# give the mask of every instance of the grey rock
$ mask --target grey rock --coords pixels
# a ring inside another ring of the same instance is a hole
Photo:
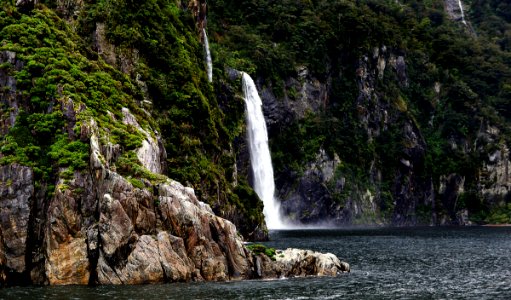
[[[14,272],[20,274],[26,271],[25,257],[26,255],[30,213],[30,206],[33,200],[34,194],[34,185],[33,172],[31,168],[26,167],[15,164],[0,166],[0,240],[3,248],[2,255],[5,264],[3,266],[10,272]]]

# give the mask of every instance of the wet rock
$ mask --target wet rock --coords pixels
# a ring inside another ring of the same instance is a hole
[[[462,10],[463,8],[464,7],[460,7],[460,3],[459,0],[444,0],[445,8],[446,11],[448,16],[453,20],[458,21],[462,21],[462,15],[464,14]]]

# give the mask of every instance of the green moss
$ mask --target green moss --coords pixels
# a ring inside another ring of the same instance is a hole
[[[132,178],[128,177],[128,181],[136,188],[143,189],[145,188],[145,186],[143,182],[135,178]]]
[[[254,253],[254,254],[259,255],[263,254],[267,256],[273,260],[275,260],[276,251],[274,248],[270,248],[265,246],[261,244],[250,244],[245,247]]]

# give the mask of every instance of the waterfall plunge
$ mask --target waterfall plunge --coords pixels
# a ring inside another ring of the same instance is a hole
[[[266,125],[262,109],[262,103],[253,80],[248,74],[242,72],[242,82],[246,105],[247,119],[247,128],[250,157],[253,174],[253,187],[255,191],[264,204],[263,212],[265,217],[266,224],[269,229],[284,229],[288,227],[284,223],[281,218],[280,209],[280,205],[274,195],[275,189],[272,163],[268,143],[268,138]]]
[[[207,71],[208,81],[211,82],[212,82],[212,62],[211,53],[210,53],[208,37],[207,36],[206,31],[203,27],[202,33],[203,31],[204,46],[206,55]]]

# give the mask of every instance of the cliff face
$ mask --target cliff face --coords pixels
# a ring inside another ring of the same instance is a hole
[[[473,146],[468,144],[467,137],[451,140],[449,148],[472,157],[483,156],[483,161],[475,167],[476,176],[463,174],[461,170],[446,173],[444,169],[437,175],[428,172],[428,152],[433,150],[427,143],[416,119],[412,117],[404,100],[398,96],[390,102],[385,98],[377,81],[383,79],[385,72],[403,89],[407,89],[410,79],[406,72],[406,57],[393,54],[384,47],[374,49],[372,55],[362,57],[357,63],[356,74],[358,95],[352,104],[356,107],[358,121],[365,132],[366,143],[393,143],[391,150],[382,145],[380,149],[391,153],[376,152],[370,159],[364,185],[357,181],[344,166],[353,162],[348,158],[340,159],[341,153],[327,153],[321,146],[314,157],[302,166],[302,170],[292,170],[289,165],[277,170],[277,180],[278,196],[281,200],[284,215],[297,223],[335,226],[369,224],[385,224],[397,226],[430,225],[469,225],[479,221],[478,211],[482,206],[497,207],[507,202],[509,187],[508,153],[507,146],[502,143],[502,134],[497,128],[487,124],[470,134],[476,140]],[[261,86],[264,105],[273,139],[277,142],[284,137],[279,132],[294,122],[304,122],[306,114],[295,107],[307,107],[307,114],[325,118],[330,91],[331,77],[322,82],[312,78],[302,78],[296,79],[291,78],[286,82],[304,82],[299,99],[291,103],[287,95],[279,99],[268,89]],[[441,82],[429,87],[432,94],[442,95]],[[470,192],[466,188],[466,177],[471,177]],[[478,203],[468,203],[473,196],[479,197]],[[307,86],[319,86],[318,90],[306,90]],[[298,87],[286,85],[286,90]]]
[[[508,188],[509,108],[511,71],[509,61],[509,34],[511,18],[502,10],[509,5],[496,1],[451,1],[437,0],[422,4],[415,1],[368,1],[324,1],[277,4],[270,1],[260,1],[247,6],[213,7],[209,23],[217,37],[216,41],[222,61],[234,68],[253,69],[261,95],[268,125],[278,193],[284,214],[298,223],[340,225],[379,224],[403,226],[414,225],[461,225],[511,222]],[[247,166],[238,161],[238,173],[247,173]],[[244,155],[243,142],[237,142],[240,158]]]
[[[426,145],[421,133],[412,119],[406,115],[406,104],[397,98],[393,103],[383,99],[377,83],[382,80],[386,72],[395,79],[397,85],[407,88],[409,79],[406,72],[406,64],[404,56],[394,54],[384,47],[374,49],[371,56],[364,56],[358,61],[355,76],[357,84],[358,94],[352,105],[356,106],[358,122],[365,133],[367,145],[383,137],[391,126],[399,125],[393,129],[402,137],[404,147],[399,157],[395,157],[396,168],[392,170],[381,169],[381,158],[377,154],[370,159],[368,173],[369,181],[364,187],[343,170],[343,162],[337,153],[328,153],[320,146],[312,160],[303,165],[303,169],[297,172],[286,167],[282,170],[278,170],[278,194],[282,202],[284,214],[296,221],[308,224],[318,224],[335,226],[357,224],[379,224],[410,225],[433,222],[434,215],[426,216],[425,220],[418,220],[415,213],[418,206],[434,206],[435,194],[431,178],[422,178],[416,175],[421,173],[424,165]],[[277,100],[272,92],[264,88],[262,95],[270,129],[274,139],[279,139],[279,129],[293,122],[299,122],[313,115],[322,118],[329,106],[331,96],[331,78],[321,81],[308,75],[307,69],[302,67],[299,71],[298,79],[290,78],[285,86],[286,90],[297,90],[299,96],[291,101],[288,96]],[[393,178],[390,184],[393,202],[388,203],[389,191],[382,191],[383,173],[392,171],[385,176]]]

